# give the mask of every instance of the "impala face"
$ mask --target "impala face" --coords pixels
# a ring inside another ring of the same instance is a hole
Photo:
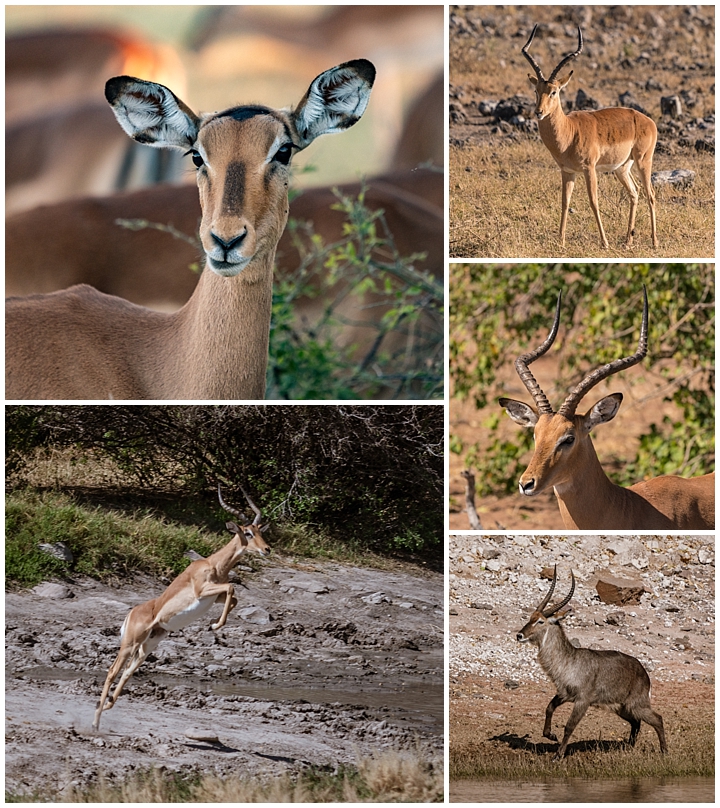
[[[584,470],[588,468],[597,457],[590,436],[593,427],[612,420],[618,412],[623,395],[618,393],[607,396],[596,403],[586,415],[567,416],[561,413],[539,415],[536,410],[523,402],[501,398],[500,403],[515,422],[524,427],[534,426],[535,450],[529,465],[518,481],[520,493],[526,496],[535,496],[555,487],[558,492],[583,484]]]
[[[355,124],[364,113],[375,77],[375,68],[366,60],[353,60],[326,71],[314,79],[300,103],[291,111],[281,111],[258,105],[242,105],[215,114],[197,115],[166,86],[125,76],[110,79],[106,85],[106,97],[123,129],[138,142],[158,147],[180,148],[191,157],[196,168],[202,212],[200,237],[210,270],[224,277],[233,277],[242,272],[257,254],[269,255],[271,265],[275,248],[287,221],[289,168],[293,153],[305,148],[319,135],[342,131]],[[261,280],[262,270],[258,267],[257,277],[247,279],[251,283]]]
[[[260,532],[268,526],[261,528],[252,525],[242,528],[244,536],[247,542],[245,550],[253,552],[263,556],[268,556],[271,552],[271,548],[264,540]]]
[[[534,431],[535,451],[528,467],[521,476],[519,482],[520,493],[526,496],[533,496],[541,493],[552,486],[561,485],[572,476],[575,457],[578,453],[578,431],[582,429],[582,416],[576,416],[571,420],[557,414],[552,416],[546,415],[540,416]]]
[[[202,125],[190,153],[197,170],[197,178],[203,215],[200,227],[200,238],[210,269],[218,275],[232,277],[240,273],[259,251],[274,247],[286,226],[288,211],[287,196],[291,158],[296,148],[288,123],[281,114],[265,107],[240,107],[210,118]]]
[[[542,120],[550,115],[560,104],[560,93],[568,83],[572,75],[572,70],[567,76],[554,80],[545,81],[528,74],[528,79],[535,89],[536,103],[534,111],[538,119]]]

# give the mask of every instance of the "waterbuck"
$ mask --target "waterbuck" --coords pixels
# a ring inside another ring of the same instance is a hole
[[[570,610],[561,611],[571,600],[575,587],[574,575],[571,570],[572,584],[569,594],[555,607],[546,608],[552,596],[557,578],[557,566],[548,592],[527,623],[517,634],[518,642],[530,642],[538,646],[538,662],[556,686],[557,692],[546,708],[543,736],[554,741],[558,740],[551,730],[552,717],[556,708],[566,702],[572,702],[574,706],[564,731],[564,737],[554,757],[557,761],[564,757],[570,737],[589,707],[596,706],[611,710],[631,725],[629,744],[634,746],[643,720],[657,731],[662,754],[667,748],[662,717],[651,708],[650,699],[651,683],[646,670],[636,658],[617,651],[577,648],[570,643],[560,623]]]

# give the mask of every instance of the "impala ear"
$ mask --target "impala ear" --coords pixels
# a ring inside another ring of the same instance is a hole
[[[108,80],[105,87],[105,95],[120,125],[127,134],[139,143],[162,148],[169,147],[186,149],[195,143],[199,131],[200,118],[165,86],[126,76],[120,76]]]
[[[534,75],[528,74],[528,78],[530,82],[533,86],[537,86],[538,82],[538,78]]]
[[[613,393],[601,399],[594,405],[590,411],[583,416],[583,423],[584,427],[587,432],[591,431],[594,427],[602,423],[606,423],[612,420],[619,410],[623,397],[622,393]]]
[[[238,527],[236,523],[231,521],[232,522],[226,522],[226,528],[231,532],[235,534],[236,534],[240,532],[240,528]]]
[[[313,81],[304,97],[292,113],[291,118],[295,126],[300,148],[304,148],[320,135],[343,131],[356,123],[360,118],[366,109],[375,77],[375,68],[369,61],[362,59],[347,62],[322,73]]]
[[[566,76],[558,78],[557,81],[559,85],[559,91],[565,88],[569,82],[572,76],[574,71],[572,69]]]
[[[526,427],[530,427],[535,426],[538,420],[538,413],[530,406],[522,402],[505,398],[500,398],[499,403],[507,412],[511,419],[521,426]]]

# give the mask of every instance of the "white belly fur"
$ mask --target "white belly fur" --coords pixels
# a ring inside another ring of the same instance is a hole
[[[615,171],[624,165],[629,162],[631,167],[634,161],[631,157],[630,159],[619,163],[611,164],[596,164],[596,171],[603,173],[611,172]]]
[[[164,621],[158,621],[158,625],[168,631],[175,631],[183,628],[207,613],[216,601],[217,595],[197,599],[184,610]]]

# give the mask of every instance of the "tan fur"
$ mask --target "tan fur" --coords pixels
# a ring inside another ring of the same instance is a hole
[[[560,318],[560,295],[552,329],[544,343],[536,349],[517,358],[515,365],[521,379],[535,400],[537,408],[516,400],[501,398],[499,403],[519,426],[534,428],[535,448],[532,459],[519,481],[520,492],[527,496],[535,496],[554,488],[565,527],[569,529],[648,529],[713,530],[715,517],[714,473],[693,479],[670,476],[659,477],[638,483],[628,488],[620,487],[609,480],[601,467],[590,434],[596,426],[611,421],[619,410],[623,397],[621,393],[613,393],[599,400],[583,415],[576,415],[577,406],[590,389],[613,374],[639,363],[647,355],[648,313],[647,293],[644,288],[643,317],[637,351],[633,355],[617,359],[589,373],[568,395],[556,413],[527,367],[550,349],[557,334]]]
[[[82,286],[45,296],[7,299],[6,308],[6,398],[14,399],[258,399],[264,397],[272,295],[272,272],[276,246],[287,221],[289,165],[273,157],[283,143],[293,143],[296,150],[304,148],[317,136],[353,125],[363,113],[374,77],[374,68],[362,59],[322,73],[311,86],[322,91],[309,94],[293,112],[268,110],[236,118],[231,114],[197,117],[165,87],[122,76],[108,82],[108,98],[123,126],[136,140],[164,147],[192,149],[193,159],[203,158],[197,172],[202,214],[200,237],[208,264],[188,304],[172,315],[155,312]],[[323,81],[350,87],[345,97],[322,92]],[[156,116],[125,115],[125,109],[144,103]]]
[[[638,483],[628,488],[619,487],[607,477],[601,466],[585,422],[587,415],[576,415],[570,420],[558,413],[539,416],[535,428],[535,452],[526,470],[520,477],[521,487],[534,480],[533,497],[554,487],[565,529],[645,529],[714,530],[714,473],[697,478],[687,479],[675,476],[663,476]],[[575,443],[569,447],[558,447],[558,439],[569,434],[575,435]]]
[[[102,712],[113,707],[129,679],[169,631],[174,629],[167,625],[187,610],[198,605],[201,599],[213,598],[212,603],[224,603],[221,618],[210,627],[215,631],[225,625],[230,612],[237,604],[233,585],[228,582],[229,574],[244,552],[255,552],[261,555],[269,555],[270,548],[261,535],[266,526],[259,525],[260,513],[254,522],[239,528],[234,522],[228,522],[227,527],[234,534],[232,539],[221,549],[207,558],[194,561],[175,579],[160,596],[136,606],[130,612],[123,623],[119,653],[109,670],[95,714],[93,728],[98,729]],[[203,615],[213,604],[207,603],[196,617],[192,614],[183,621],[184,625]],[[111,697],[110,689],[122,671],[121,676]],[[232,512],[241,515],[224,504],[220,495],[221,506]],[[249,497],[248,502],[256,510]]]
[[[541,139],[560,168],[562,176],[562,208],[560,230],[560,242],[564,247],[568,211],[576,177],[580,173],[584,176],[590,202],[604,249],[609,246],[599,213],[597,183],[597,171],[612,171],[630,195],[631,203],[626,245],[630,246],[633,242],[635,217],[639,198],[637,187],[631,173],[634,162],[637,166],[649,205],[652,243],[655,248],[659,246],[656,228],[655,199],[651,183],[652,161],[657,138],[657,127],[650,118],[635,110],[621,107],[608,108],[595,111],[576,111],[566,115],[562,107],[561,92],[570,81],[571,73],[553,80],[546,80],[540,76],[527,75],[536,95],[535,112]],[[523,49],[524,55],[533,61]]]

